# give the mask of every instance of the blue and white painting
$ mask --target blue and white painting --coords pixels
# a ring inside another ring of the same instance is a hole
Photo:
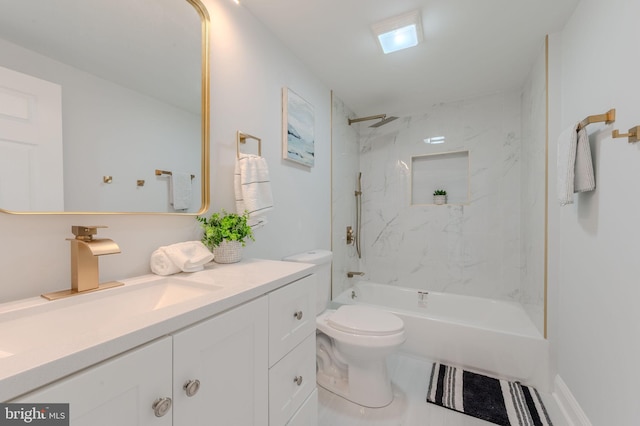
[[[283,153],[283,158],[297,162],[309,167],[313,167],[315,158],[314,139],[314,128],[315,120],[313,106],[290,89],[284,87],[283,92],[284,117],[283,136],[283,142],[284,146]]]

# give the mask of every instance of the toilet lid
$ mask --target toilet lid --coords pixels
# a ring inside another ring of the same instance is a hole
[[[403,330],[404,325],[402,320],[398,317],[390,313],[370,307],[359,305],[343,305],[336,310],[328,319],[328,325],[335,329],[346,332],[363,335],[372,335],[383,336],[398,333]]]

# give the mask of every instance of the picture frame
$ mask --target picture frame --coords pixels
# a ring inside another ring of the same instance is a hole
[[[283,136],[283,158],[303,165],[309,167],[313,167],[315,162],[315,121],[314,106],[290,89],[285,86],[282,91],[283,119],[282,138]]]

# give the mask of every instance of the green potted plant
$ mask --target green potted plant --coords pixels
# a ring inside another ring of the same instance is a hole
[[[198,216],[196,218],[200,223],[204,231],[202,239],[203,244],[209,248],[214,253],[214,261],[218,263],[234,263],[240,261],[242,257],[242,249],[246,244],[247,239],[255,241],[251,227],[248,224],[248,211],[241,215],[230,213],[223,209],[219,212],[213,213],[209,218]]]
[[[447,193],[446,190],[440,189],[434,191],[433,195],[434,199],[434,204],[439,205],[445,204],[446,202]]]

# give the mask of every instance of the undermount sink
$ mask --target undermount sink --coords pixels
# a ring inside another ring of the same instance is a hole
[[[38,347],[68,339],[76,338],[86,333],[131,321],[135,318],[210,294],[223,288],[218,286],[195,282],[176,277],[153,278],[149,281],[91,293],[79,295],[64,299],[36,304],[32,306],[14,310],[0,314],[0,359]]]

